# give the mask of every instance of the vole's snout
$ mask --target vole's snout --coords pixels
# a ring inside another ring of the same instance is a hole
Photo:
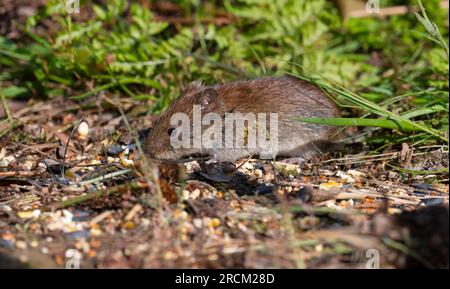
[[[158,159],[161,159],[163,155],[164,155],[168,152],[169,148],[167,148],[162,141],[155,141],[151,144],[152,145],[147,147],[147,153],[150,157]]]
[[[177,151],[171,146],[170,142],[165,139],[161,138],[162,139],[152,139],[147,142],[145,146],[145,151],[147,155],[151,158],[158,159],[169,159],[167,160],[176,159],[177,157]]]

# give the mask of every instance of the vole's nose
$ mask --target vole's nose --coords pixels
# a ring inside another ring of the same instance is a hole
[[[138,131],[138,135],[139,141],[142,145],[149,134],[151,130],[151,128],[146,128],[148,129],[145,129]]]

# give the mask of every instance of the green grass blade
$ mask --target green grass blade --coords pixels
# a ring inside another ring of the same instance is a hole
[[[367,100],[360,96],[352,92],[338,84],[324,78],[323,76],[315,74],[318,78],[314,79],[310,77],[305,77],[297,74],[291,73],[286,73],[288,74],[301,79],[314,83],[320,87],[327,92],[333,92],[338,94],[354,105],[363,110],[365,110],[377,115],[394,120],[400,123],[408,123],[410,126],[415,127],[415,131],[423,131],[435,136],[444,141],[448,143],[450,141],[443,134],[443,133],[418,122],[415,122],[409,119],[394,113],[377,104]],[[311,75],[311,74],[306,68],[301,65],[293,63],[306,71]]]
[[[377,127],[389,129],[397,129],[401,131],[417,131],[416,127],[409,124],[410,123],[394,120],[384,119],[350,118],[298,118],[299,121],[309,123],[316,124],[320,124],[334,126],[356,126],[373,127]]]

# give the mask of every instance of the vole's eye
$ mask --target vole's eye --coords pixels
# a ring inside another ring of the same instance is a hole
[[[169,128],[167,132],[170,137],[171,135],[175,129],[176,128]]]

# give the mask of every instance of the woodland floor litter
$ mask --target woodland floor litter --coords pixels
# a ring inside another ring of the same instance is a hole
[[[376,155],[323,155],[299,166],[260,160],[243,160],[235,164],[206,164],[195,161],[183,164],[159,164],[159,184],[164,198],[162,204],[157,201],[151,184],[145,176],[137,150],[120,114],[113,109],[105,110],[101,105],[79,113],[77,104],[61,100],[31,103],[14,113],[19,122],[0,143],[0,267],[65,267],[79,253],[81,268],[161,268],[185,267],[192,268],[315,268],[338,267],[365,268],[367,261],[366,252],[370,249],[379,250],[382,267],[448,267],[448,176],[440,172],[448,166],[448,153],[439,147],[409,148],[405,145],[401,151],[382,152]],[[151,126],[152,117],[129,118],[132,127],[137,130]],[[437,175],[420,175],[420,170],[435,170]],[[392,166],[404,168],[402,172],[391,170]],[[132,108],[133,103],[123,103],[124,107]]]

